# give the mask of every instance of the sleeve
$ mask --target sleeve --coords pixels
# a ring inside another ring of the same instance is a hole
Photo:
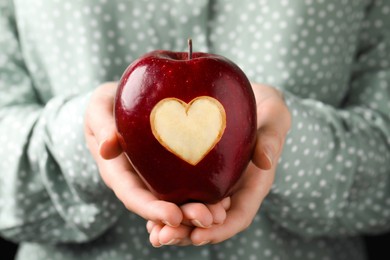
[[[0,0],[0,7],[0,159],[0,235],[17,242],[26,241],[55,243],[64,242],[81,242],[88,241],[98,236],[114,224],[124,208],[101,180],[95,163],[86,146],[83,133],[83,116],[89,97],[88,93],[71,96],[57,96],[44,104],[39,97],[26,65],[23,61],[23,54],[19,43],[11,1]]]
[[[339,109],[311,99],[303,99],[285,92],[287,104],[292,114],[293,122],[278,167],[275,181],[270,193],[263,205],[263,209],[269,217],[287,229],[304,236],[347,236],[361,234],[373,234],[386,231],[390,228],[390,26],[390,1],[374,1],[367,12],[359,37],[359,45],[354,64],[347,99]]]

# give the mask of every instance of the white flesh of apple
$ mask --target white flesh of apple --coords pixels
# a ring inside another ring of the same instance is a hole
[[[188,104],[177,98],[167,98],[160,101],[153,109],[150,116],[151,129],[156,139],[168,150],[191,165],[195,165],[201,161],[214,147],[218,143],[222,136],[226,126],[226,116],[224,108],[220,102],[214,98],[207,96],[202,96],[194,99]]]

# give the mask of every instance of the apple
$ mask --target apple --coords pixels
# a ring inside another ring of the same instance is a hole
[[[151,51],[142,56],[129,65],[120,79],[115,99],[114,114],[120,144],[134,169],[152,192],[160,199],[180,204],[191,202],[215,203],[230,194],[234,186],[242,175],[251,159],[256,140],[256,101],[250,83],[243,71],[233,62],[222,56],[214,54],[197,52],[192,53],[192,44],[189,40],[189,52],[176,52],[164,50]]]

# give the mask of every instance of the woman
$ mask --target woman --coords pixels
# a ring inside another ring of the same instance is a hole
[[[0,231],[3,236],[22,243],[17,259],[238,259],[365,259],[363,250],[359,234],[380,232],[390,226],[389,207],[390,131],[389,4],[384,1],[244,1],[69,1],[3,1],[1,5],[0,78],[0,139],[3,146],[1,150]],[[252,81],[258,107],[258,139],[254,157],[236,191],[231,197],[213,205],[195,203],[178,206],[157,200],[144,187],[125,159],[117,143],[111,110],[116,84],[103,82],[117,81],[130,62],[147,51],[155,49],[185,50],[187,36],[192,36],[195,50],[222,54],[237,63]]]

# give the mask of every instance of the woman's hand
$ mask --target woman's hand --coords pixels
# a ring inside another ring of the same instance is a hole
[[[150,240],[153,246],[160,246],[162,241],[170,241],[168,244],[185,245],[204,245],[210,243],[218,243],[228,239],[249,227],[253,220],[262,202],[272,186],[278,160],[281,154],[286,135],[291,125],[291,116],[281,93],[275,89],[269,86],[257,84],[253,84],[252,87],[255,94],[257,106],[258,127],[257,140],[253,158],[246,171],[235,188],[230,198],[225,199],[221,203],[226,212],[226,217],[224,222],[220,224],[216,224],[209,227],[202,227],[183,224],[173,227],[151,221],[147,222],[147,228],[150,234]],[[182,208],[182,213],[186,210]]]
[[[285,102],[282,93],[276,89],[270,86],[259,84],[251,84],[255,95],[257,107],[257,125],[258,129],[257,138],[257,142],[254,155],[252,161],[257,167],[263,170],[272,170],[277,163],[281,154],[286,136],[291,126],[291,115]]]
[[[183,223],[194,226],[203,227],[208,227],[216,224],[223,223],[226,217],[226,208],[229,203],[229,199],[213,205],[206,205],[199,203],[193,203],[184,205],[180,207],[172,203],[160,200],[153,195],[135,172],[119,145],[113,112],[114,99],[117,87],[117,83],[111,82],[102,85],[95,90],[88,105],[85,117],[85,135],[89,150],[97,163],[101,177],[108,187],[113,190],[118,198],[125,205],[127,209],[142,217],[159,225],[174,227],[179,227]],[[162,240],[162,243],[170,242]]]

